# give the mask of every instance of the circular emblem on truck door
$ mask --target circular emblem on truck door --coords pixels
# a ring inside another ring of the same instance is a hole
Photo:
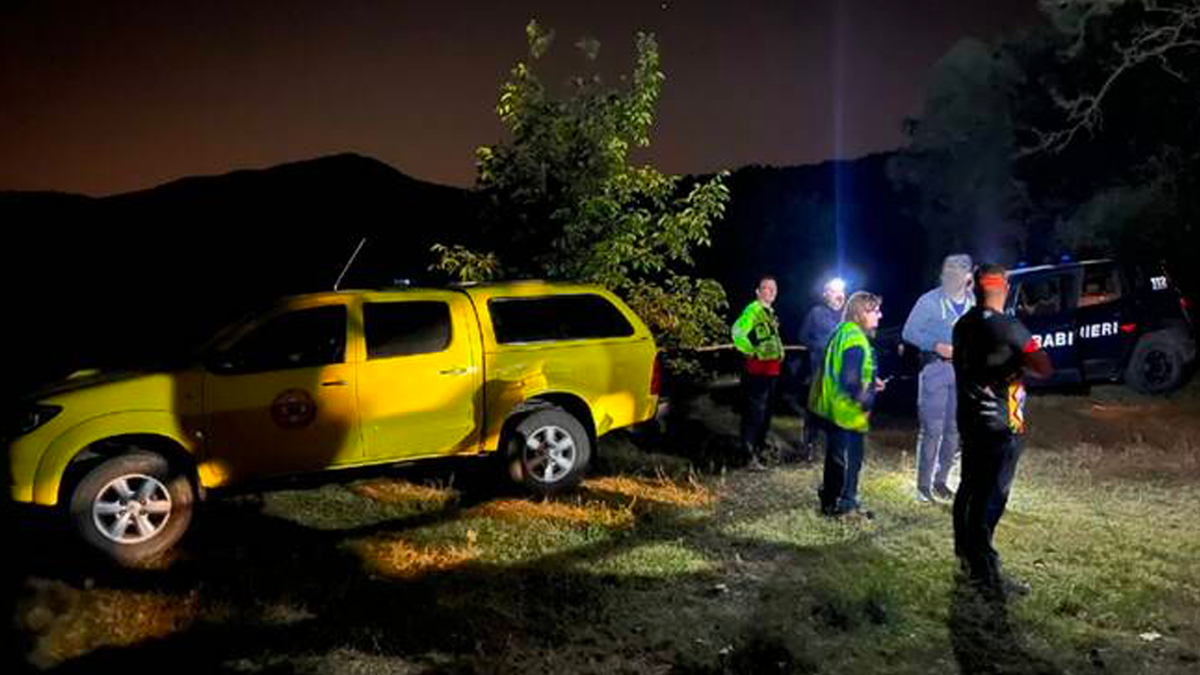
[[[271,404],[270,412],[275,424],[284,429],[298,429],[303,428],[311,424],[315,418],[317,410],[316,404],[312,397],[307,391],[300,389],[289,389],[278,395]]]

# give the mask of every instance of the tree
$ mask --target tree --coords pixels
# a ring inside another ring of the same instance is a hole
[[[1054,29],[1053,50],[1046,55],[1028,98],[1032,114],[1026,114],[1018,164],[1030,184],[1038,187],[1032,196],[1042,210],[1053,215],[1056,239],[1080,254],[1121,254],[1174,260],[1183,286],[1194,289],[1199,279],[1194,266],[1180,255],[1197,247],[1197,218],[1200,214],[1195,188],[1200,181],[1200,121],[1194,113],[1200,101],[1200,84],[1193,75],[1200,66],[1200,0],[1064,0],[1041,3]]]
[[[935,65],[922,118],[908,122],[909,144],[889,162],[888,172],[897,188],[909,198],[915,216],[925,230],[929,243],[941,249],[929,260],[940,262],[941,256],[961,249],[989,258],[1013,257],[1023,245],[1027,202],[1023,185],[1015,179],[1013,163],[1016,145],[1015,124],[1011,100],[1023,82],[1023,73],[1011,54],[976,39],[964,39]]]
[[[1089,70],[1089,76],[1080,77],[1072,91],[1058,89],[1051,91],[1060,119],[1048,129],[1030,128],[1032,140],[1019,150],[1022,156],[1045,152],[1058,153],[1067,148],[1083,133],[1094,136],[1103,128],[1105,106],[1125,81],[1146,69],[1157,69],[1183,83],[1190,83],[1188,72],[1193,72],[1200,53],[1200,0],[1040,0],[1042,8],[1062,36],[1069,41],[1061,50],[1062,65]]]
[[[710,245],[709,230],[724,213],[729,197],[725,173],[694,183],[663,174],[648,165],[634,166],[629,153],[648,146],[656,106],[664,79],[657,45],[652,35],[638,34],[634,70],[623,87],[609,87],[597,75],[572,77],[566,96],[555,97],[533,68],[547,53],[555,36],[532,21],[527,28],[530,60],[517,64],[502,87],[496,111],[511,135],[509,141],[479,148],[477,190],[484,197],[483,224],[486,239],[506,276],[534,276],[599,284],[621,296],[647,323],[666,350],[699,346],[725,335],[725,292],[715,280],[689,277],[695,247]],[[463,248],[438,249],[439,269],[463,278],[487,268],[486,255]],[[598,58],[599,44],[586,38],[577,44],[590,64]],[[676,359],[669,362],[677,372],[692,369],[692,362]]]
[[[1193,113],[1200,102],[1200,85],[1191,74],[1200,70],[1200,0],[1042,0],[1046,22],[991,43],[961,44],[936,67],[923,117],[910,125],[910,144],[894,159],[891,173],[898,186],[908,189],[931,242],[984,240],[990,221],[971,217],[973,212],[996,214],[1027,260],[1040,260],[1065,250],[1080,255],[1135,254],[1170,259],[1195,248],[1198,205],[1193,189],[1200,181],[1200,118]],[[1185,275],[1197,276],[1190,265],[1181,266]]]

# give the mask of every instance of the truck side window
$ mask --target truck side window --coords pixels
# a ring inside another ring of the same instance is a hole
[[[239,340],[227,353],[228,370],[241,373],[249,373],[309,367],[342,363],[345,358],[347,313],[345,305],[332,305],[292,311],[272,318]]]
[[[1017,301],[1017,316],[1022,317],[1038,317],[1054,315],[1062,311],[1063,307],[1062,296],[1062,281],[1064,277],[1056,276],[1051,276],[1022,282]]]
[[[602,296],[590,294],[535,297],[495,298],[488,302],[495,333],[496,341],[501,344],[628,337],[634,334],[633,327],[621,312]]]
[[[437,301],[411,301],[407,302],[372,303],[364,304],[364,323],[368,360],[441,352],[450,346],[452,331],[449,304]]]
[[[1121,296],[1120,278],[1115,267],[1106,265],[1085,268],[1082,289],[1079,301],[1079,306],[1084,307],[1102,304],[1118,300]]]

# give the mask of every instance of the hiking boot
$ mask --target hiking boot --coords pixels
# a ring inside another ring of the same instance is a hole
[[[988,574],[969,574],[969,580],[985,597],[1002,600],[1022,598],[1029,595],[1032,587],[1026,582],[998,572]]]
[[[854,514],[864,519],[869,521],[874,520],[875,516],[874,512],[866,508],[859,506],[849,513]]]
[[[767,467],[760,461],[758,457],[751,457],[745,468],[752,472],[762,472],[767,471]]]
[[[942,485],[935,485],[932,492],[933,496],[948,501],[953,500],[955,496],[955,492],[943,483]]]
[[[857,506],[850,508],[822,507],[822,513],[827,516],[836,518],[847,517],[855,517],[869,521],[874,519],[875,515],[872,511],[861,506]]]
[[[1031,592],[1031,584],[1019,579],[1001,573],[999,582],[1001,591],[1005,597],[1016,598],[1028,596]]]

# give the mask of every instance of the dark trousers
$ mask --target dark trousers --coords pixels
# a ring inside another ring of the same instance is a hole
[[[1000,557],[992,543],[995,529],[1005,510],[1023,446],[1019,436],[1009,435],[963,434],[962,439],[961,481],[953,506],[955,552],[965,563],[970,574],[975,578],[994,579],[1000,572]]]
[[[821,423],[821,418],[810,410],[804,409],[804,426],[802,436],[801,452],[810,460],[820,437],[824,432]]]
[[[742,385],[744,398],[741,425],[742,448],[754,457],[764,448],[771,421],[776,384],[779,378],[775,376],[762,376],[742,373]]]
[[[840,428],[828,421],[814,415],[812,419],[819,420],[827,439],[822,487],[818,490],[822,511],[828,514],[837,514],[846,513],[858,508],[859,504],[857,497],[859,477],[863,463],[865,434]]]
[[[820,376],[820,363],[813,363],[815,352],[810,352],[807,371],[801,391],[801,403],[804,407],[804,425],[802,435],[800,452],[806,460],[812,460],[816,445],[825,430],[822,424],[822,418],[811,411],[807,405],[809,393],[814,379]]]

